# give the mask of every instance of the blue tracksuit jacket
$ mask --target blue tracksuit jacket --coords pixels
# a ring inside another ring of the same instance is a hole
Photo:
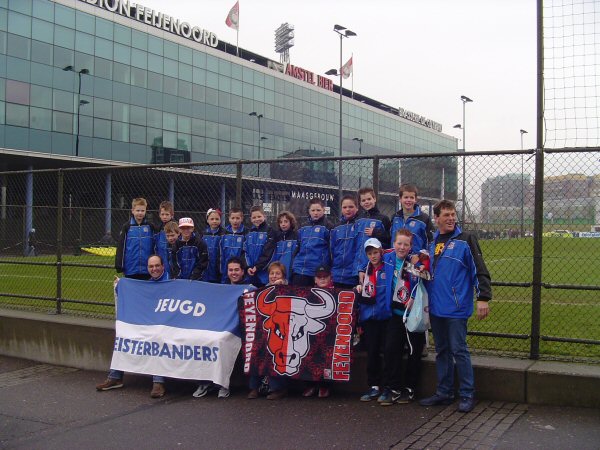
[[[342,217],[340,225],[331,230],[330,241],[330,245],[332,261],[332,277],[334,282],[346,284],[355,284],[357,281],[358,269],[356,264],[357,254],[357,230],[356,225],[357,215],[349,219]]]
[[[294,258],[298,245],[298,233],[294,230],[290,230],[286,232],[280,231],[276,233],[275,242],[275,249],[272,257],[268,264],[270,264],[277,261],[283,264],[286,269],[286,278],[290,283],[292,275],[292,266]]]
[[[130,221],[123,225],[119,238],[115,260],[115,267],[118,273],[124,273],[125,276],[132,275],[148,275],[147,264],[148,258],[153,254],[154,248],[154,237],[155,231],[153,225],[149,224],[145,218],[139,226],[132,215]]]
[[[241,224],[239,229],[234,233],[230,225],[227,225],[225,229],[225,234],[221,237],[220,250],[220,262],[221,282],[224,283],[228,280],[227,273],[227,262],[231,257],[236,256],[241,257],[243,253],[246,230],[245,229],[244,224]]]
[[[393,245],[395,234],[398,229],[405,228],[409,230],[413,235],[412,244],[411,249],[412,253],[417,253],[423,249],[427,249],[432,237],[432,225],[430,217],[425,213],[421,212],[421,207],[417,204],[413,213],[405,222],[402,209],[400,210],[392,217],[391,232],[391,244]]]
[[[221,280],[220,275],[220,246],[222,237],[225,231],[221,226],[214,231],[210,226],[206,228],[202,238],[207,247],[208,255],[208,265],[202,276],[202,281],[214,283],[220,283]]]
[[[331,225],[324,216],[314,222],[309,217],[306,224],[298,230],[298,251],[294,258],[292,269],[293,273],[314,277],[317,268],[322,265],[331,266],[331,258],[329,245]]]

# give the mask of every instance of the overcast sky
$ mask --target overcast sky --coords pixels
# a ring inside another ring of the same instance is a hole
[[[392,106],[405,108],[441,123],[445,133],[462,139],[462,131],[453,129],[454,125],[462,122],[462,94],[474,100],[466,106],[466,151],[510,149],[520,149],[520,129],[526,129],[525,148],[535,147],[536,89],[536,29],[535,0],[329,0],[240,0],[240,46],[275,60],[280,59],[274,50],[274,30],[285,21],[295,26],[295,45],[290,51],[291,63],[320,74],[339,65],[339,37],[333,30],[333,24],[340,24],[357,33],[356,37],[344,39],[344,62],[354,53],[354,90]],[[236,0],[141,0],[137,2],[213,32],[221,39],[235,44],[236,32],[225,25],[225,18]],[[351,79],[345,80],[344,86],[350,86]]]

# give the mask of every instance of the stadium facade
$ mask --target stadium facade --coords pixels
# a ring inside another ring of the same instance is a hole
[[[309,70],[291,65],[286,66],[242,48],[238,57],[235,47],[219,39],[215,32],[127,0],[0,0],[0,147],[3,154],[1,170],[55,166],[80,161],[89,164],[95,162],[153,163],[277,158],[292,154],[339,155],[339,90],[330,79]],[[344,90],[343,107],[343,156],[403,153],[452,152],[457,150],[457,139],[441,132],[441,125],[420,115]],[[40,156],[32,165],[30,156]]]

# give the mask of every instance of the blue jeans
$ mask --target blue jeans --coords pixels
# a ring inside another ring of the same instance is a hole
[[[122,380],[124,375],[124,372],[119,370],[115,370],[111,369],[109,372],[108,377],[109,379],[118,380]],[[153,382],[156,383],[164,383],[165,381],[164,377],[160,376],[153,376]]]
[[[459,380],[459,396],[464,397],[474,397],[474,376],[469,352],[466,340],[468,319],[447,318],[430,315],[431,327],[435,341],[437,378],[438,384],[436,392],[439,396],[454,397],[454,368],[456,364]]]

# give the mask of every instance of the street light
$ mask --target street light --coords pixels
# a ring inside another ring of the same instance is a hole
[[[463,202],[461,216],[462,216],[461,221],[462,226],[465,227],[465,214],[467,206],[466,195],[466,157],[467,156],[463,155],[462,174],[462,198]],[[455,125],[454,128],[462,128],[463,136],[462,142],[463,148],[463,153],[466,153],[466,123],[465,121],[466,117],[465,112],[467,103],[473,102],[474,101],[465,95],[461,95],[460,99],[463,104],[463,117],[462,126],[458,125]]]
[[[256,159],[260,160],[261,156],[261,140],[263,140],[261,136],[261,119],[263,118],[263,114],[259,114],[256,112],[252,112],[248,114],[251,116],[257,117],[258,121],[258,158]],[[260,164],[259,162],[257,169],[257,176],[260,177]]]
[[[359,160],[359,190],[362,186],[362,160]],[[356,141],[359,143],[359,155],[362,155],[362,146],[363,140],[364,139],[355,137],[351,140]]]
[[[521,229],[521,234],[522,239],[524,236],[524,156],[525,155],[521,154],[521,222]],[[520,128],[521,148],[522,151],[524,147],[523,144],[523,135],[529,133],[525,130]]]
[[[76,152],[75,156],[78,157],[79,155],[79,143],[80,113],[80,109],[82,105],[89,104],[89,101],[83,100],[80,99],[81,93],[81,76],[89,74],[89,69],[83,68],[77,71],[72,65],[69,65],[65,67],[64,66],[63,71],[69,71],[74,72],[78,74],[78,96],[77,119],[76,144]]]
[[[342,71],[343,63],[343,37],[349,38],[348,37],[356,36],[357,34],[343,26],[335,24],[333,30],[335,32],[340,35],[340,60],[339,69],[331,69],[324,73],[327,75],[331,75],[335,76],[339,75],[339,154],[340,158],[338,166],[339,197],[340,202],[342,195],[342,159],[341,161],[342,153],[342,109],[343,93],[342,95],[343,77]]]

